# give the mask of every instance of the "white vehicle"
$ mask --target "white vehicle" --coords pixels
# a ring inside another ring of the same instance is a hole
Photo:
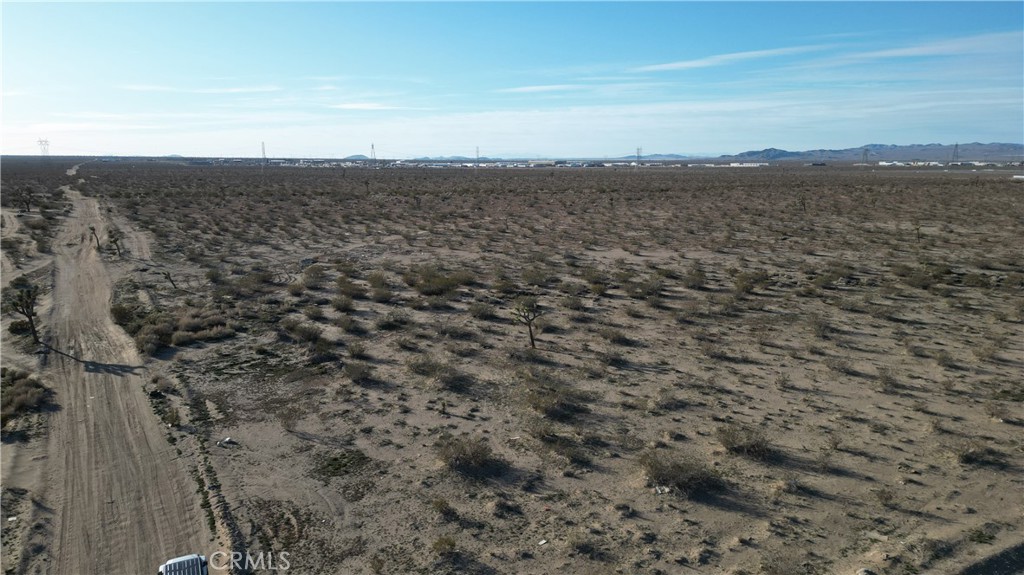
[[[192,554],[171,559],[158,568],[158,575],[208,575],[207,560],[205,556],[197,554]]]

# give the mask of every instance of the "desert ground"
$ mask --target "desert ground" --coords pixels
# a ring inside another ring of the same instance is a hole
[[[233,551],[288,563],[288,573],[555,573],[908,574],[980,575],[1024,572],[1024,185],[1005,171],[878,169],[851,166],[740,168],[321,169],[197,166],[167,161],[3,159],[3,283],[6,296],[37,285],[40,344],[34,343],[23,316],[7,308],[3,318],[3,568],[5,573],[142,573],[179,554]],[[269,572],[267,563],[236,572]]]

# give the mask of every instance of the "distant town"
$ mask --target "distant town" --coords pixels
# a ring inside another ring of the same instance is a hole
[[[99,159],[104,162],[130,160],[163,161],[176,161],[194,165],[237,165],[300,168],[361,168],[384,169],[419,168],[448,169],[587,168],[758,168],[774,166],[795,166],[822,167],[833,165],[864,167],[960,168],[1011,168],[1024,166],[1024,161],[995,162],[991,161],[966,161],[948,162],[926,161],[828,162],[800,162],[789,160],[770,162],[717,162],[711,161],[689,162],[679,160],[601,161],[554,160],[491,160],[487,161],[447,160],[330,159],[248,158],[141,158],[112,157]]]
[[[946,145],[942,144],[900,145],[870,144],[856,148],[795,151],[770,148],[714,157],[708,156],[669,154],[643,154],[639,147],[636,155],[598,158],[519,158],[448,156],[399,159],[377,158],[372,146],[370,156],[360,154],[337,158],[266,157],[265,152],[261,156],[253,157],[130,156],[109,155],[89,158],[105,162],[142,161],[176,162],[189,165],[232,166],[262,166],[270,168],[341,168],[400,169],[404,168],[457,169],[605,168],[618,169],[659,168],[736,168],[753,169],[774,166],[794,167],[799,166],[815,167],[834,166],[872,168],[957,169],[1024,168],[1024,145],[1013,143],[973,143]],[[44,157],[48,157],[48,140],[39,140]]]

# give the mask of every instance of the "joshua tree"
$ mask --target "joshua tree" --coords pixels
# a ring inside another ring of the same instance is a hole
[[[117,228],[113,228],[108,231],[108,237],[109,241],[113,244],[116,250],[119,257],[123,254],[120,246],[120,241],[123,240],[124,236],[123,232]]]
[[[89,229],[91,234],[94,239],[95,239],[96,243],[96,249],[99,250],[100,248],[100,241],[96,232],[96,230],[95,226],[91,225],[90,224]]]
[[[174,280],[170,272],[166,271],[161,272],[161,274],[166,278],[171,285],[173,289],[178,289]]]
[[[31,186],[27,186],[22,188],[13,194],[17,203],[21,205],[23,211],[30,212],[33,199],[33,190]]]
[[[531,348],[536,348],[534,333],[534,324],[537,319],[546,313],[545,310],[541,309],[535,297],[521,297],[516,302],[515,306],[511,312],[514,319],[518,322],[527,325]]]
[[[35,322],[36,315],[35,310],[40,291],[39,286],[31,284],[27,282],[19,282],[4,294],[3,303],[5,308],[24,316],[28,322],[28,326],[35,344],[41,343]]]

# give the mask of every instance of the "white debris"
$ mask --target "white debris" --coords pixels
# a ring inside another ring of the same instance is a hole
[[[654,489],[655,493],[660,495],[661,494],[666,494],[670,492],[671,488],[667,486],[656,486]]]
[[[548,540],[544,539],[543,539],[537,544],[541,546],[542,546],[548,543]]]

